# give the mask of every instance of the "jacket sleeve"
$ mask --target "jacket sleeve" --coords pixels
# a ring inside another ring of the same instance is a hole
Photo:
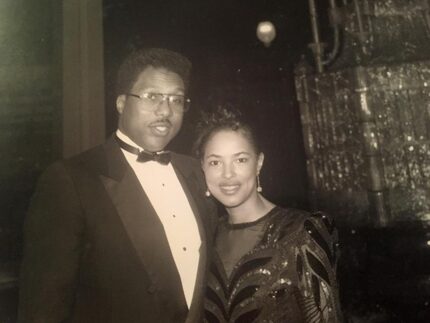
[[[332,220],[328,215],[321,213],[315,213],[305,219],[303,225],[304,243],[298,247],[297,272],[299,279],[299,285],[300,295],[298,299],[303,314],[306,322],[329,322],[331,323],[342,322],[342,318],[339,300],[336,270],[337,265],[338,251],[337,231]]]
[[[35,322],[51,323],[62,322],[70,316],[71,308],[73,304],[80,256],[83,232],[83,215],[78,195],[73,182],[63,163],[55,163],[40,178],[28,212],[24,227],[24,246],[20,277],[20,289],[18,315],[18,322],[30,323]]]

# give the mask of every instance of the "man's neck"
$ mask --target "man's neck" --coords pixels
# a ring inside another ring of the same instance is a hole
[[[130,137],[125,134],[118,128],[116,132],[117,137],[126,143],[130,145],[139,149],[139,151],[141,151],[145,150],[133,141]]]

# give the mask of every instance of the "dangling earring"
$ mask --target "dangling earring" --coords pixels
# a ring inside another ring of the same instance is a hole
[[[259,174],[257,174],[257,192],[261,193],[262,192],[262,188],[260,184]]]
[[[205,196],[208,197],[212,196],[211,195],[210,191],[207,189],[205,192]]]

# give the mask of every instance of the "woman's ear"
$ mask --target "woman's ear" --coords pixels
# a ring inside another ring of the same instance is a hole
[[[116,100],[116,108],[119,114],[122,114],[125,107],[126,95],[119,95]]]
[[[264,153],[260,152],[262,153],[259,153],[257,161],[257,174],[259,174],[264,162]]]

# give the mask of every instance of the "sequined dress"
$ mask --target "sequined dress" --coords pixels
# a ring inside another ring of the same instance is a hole
[[[245,245],[246,253],[240,257],[237,263],[229,269],[227,264],[231,257],[226,255],[225,242],[217,239],[216,248],[209,276],[205,302],[205,322],[213,323],[218,322],[271,322],[275,323],[326,322],[334,323],[341,322],[341,316],[335,271],[337,255],[337,234],[332,221],[328,216],[321,213],[311,214],[305,211],[275,207],[265,216],[263,221],[257,221],[255,231],[261,233],[251,249]],[[221,222],[218,236],[235,229],[225,219]]]

